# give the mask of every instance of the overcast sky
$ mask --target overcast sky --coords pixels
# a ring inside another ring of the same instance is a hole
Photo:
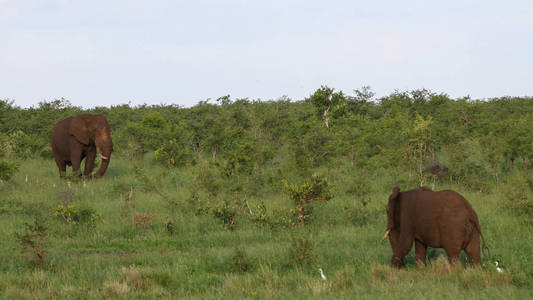
[[[533,1],[450,1],[329,1],[297,0],[239,1],[235,0],[153,1],[0,0],[0,99],[13,99],[16,105],[27,107],[42,101],[64,97],[76,105],[87,107],[131,103],[195,105],[198,101],[230,94],[232,98],[275,99],[285,95],[295,100],[302,99],[324,84],[351,95],[356,88],[368,85],[381,97],[397,90],[402,91],[423,88],[455,97],[470,96],[475,99],[504,96],[533,96]]]

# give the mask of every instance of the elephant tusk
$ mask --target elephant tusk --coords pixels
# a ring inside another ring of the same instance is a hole
[[[98,153],[99,157],[104,160],[107,160],[109,158],[105,156],[104,156],[100,153]]]
[[[383,242],[389,235],[391,230],[389,228],[385,233],[383,237],[380,242]]]

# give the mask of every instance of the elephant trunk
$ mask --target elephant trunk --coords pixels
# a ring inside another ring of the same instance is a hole
[[[97,171],[95,175],[97,178],[103,176],[109,164],[113,147],[112,143],[108,129],[104,129],[96,138],[96,142],[95,140],[97,154],[102,160],[99,170]]]
[[[101,154],[98,155],[102,158],[102,161],[99,169],[94,176],[98,178],[103,176],[104,174],[105,173],[110,161],[110,153],[108,156],[104,156]]]

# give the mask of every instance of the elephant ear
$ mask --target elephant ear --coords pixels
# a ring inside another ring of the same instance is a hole
[[[400,193],[400,188],[396,187],[395,186],[392,193],[389,198],[389,202],[387,206],[387,233],[389,233],[399,222],[400,221],[396,219],[396,211],[397,203],[396,199],[399,197]]]
[[[400,192],[400,188],[399,187],[395,187],[393,190],[392,194],[390,195],[389,200],[393,200],[398,196]]]
[[[89,132],[87,126],[87,125],[84,119],[78,116],[76,116],[71,120],[69,129],[69,133],[75,137],[80,143],[87,145],[89,144]]]

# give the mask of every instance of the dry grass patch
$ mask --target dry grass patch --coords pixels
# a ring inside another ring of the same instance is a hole
[[[427,275],[435,275],[440,276],[449,275],[463,268],[460,263],[453,265],[450,264],[447,258],[443,256],[439,256],[438,258],[434,260],[429,262],[427,267],[422,265],[417,267],[418,270],[422,270]]]
[[[80,289],[81,288],[71,285],[63,285],[61,289],[63,293],[63,294],[67,295],[71,295],[79,293]]]
[[[132,265],[128,267],[122,267],[121,274],[122,272],[122,280],[113,279],[105,282],[103,292],[106,297],[122,297],[133,291],[143,290],[147,289],[148,285],[147,280],[140,270],[138,270],[136,266]]]
[[[331,291],[332,283],[326,280],[318,279],[313,279],[307,283],[307,285],[312,295],[316,295],[314,296],[325,294]]]
[[[461,273],[457,278],[458,283],[465,289],[477,289],[491,287],[507,287],[513,285],[511,278],[511,276],[507,273],[488,272],[483,270],[479,268],[470,268]]]
[[[32,275],[32,281],[35,285],[36,286],[41,286],[46,283],[47,276],[46,273],[42,270],[36,270],[38,271],[34,271]]]
[[[103,290],[104,296],[109,298],[112,297],[123,297],[129,293],[130,292],[130,288],[127,283],[121,282],[117,280],[113,280],[105,282],[104,282],[103,286]]]
[[[135,213],[133,217],[134,225],[138,228],[142,226],[143,228],[147,228],[147,227],[152,225],[152,220],[153,222],[154,216],[152,215],[147,215],[139,213]]]
[[[243,296],[257,296],[258,294],[257,287],[260,286],[255,278],[247,277],[243,279],[241,276],[233,275],[228,275],[224,281],[223,286],[224,289],[231,292],[242,293]],[[271,297],[266,297],[269,298]]]
[[[226,291],[240,293],[244,296],[248,297],[273,298],[277,297],[282,290],[286,289],[285,282],[277,273],[269,268],[270,267],[261,266],[258,274],[243,276],[232,274],[226,276],[222,286]]]
[[[402,278],[405,278],[407,271],[403,269],[399,269],[393,268],[389,266],[383,265],[375,265],[371,267],[372,278],[374,282],[386,282],[387,284],[400,282]]]
[[[353,287],[356,279],[355,278],[355,271],[352,267],[348,266],[344,266],[344,268],[335,272],[334,276],[334,280],[332,283],[331,290],[334,291],[340,291],[347,290]]]
[[[411,287],[417,283],[426,281],[431,282],[440,286],[441,284],[452,285],[460,289],[473,290],[489,288],[503,288],[513,286],[511,276],[507,273],[500,273],[488,271],[478,267],[465,267],[459,263],[454,265],[450,265],[446,257],[442,257],[432,261],[426,267],[420,266],[413,268],[396,269],[388,266],[380,265],[372,267],[373,287],[386,290],[392,285],[404,287]]]
[[[146,289],[147,287],[147,281],[144,275],[133,265],[130,265],[132,266],[122,268],[122,273],[124,281],[131,287],[136,290],[141,289]]]

